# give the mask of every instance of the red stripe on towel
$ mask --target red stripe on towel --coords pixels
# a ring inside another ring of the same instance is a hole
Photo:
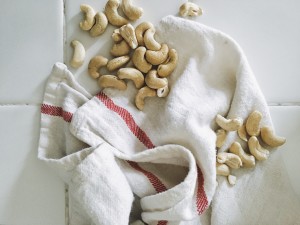
[[[48,115],[61,117],[67,122],[71,122],[71,121],[73,114],[69,112],[64,111],[62,107],[55,106],[47,104],[42,104],[41,107],[41,113]]]
[[[167,225],[168,221],[163,220],[161,221],[160,221],[156,224],[159,225]]]
[[[203,175],[201,170],[198,165],[197,168],[197,179],[198,183],[196,201],[197,210],[199,215],[202,214],[207,207],[208,205],[208,201],[205,193],[204,186],[204,180]]]

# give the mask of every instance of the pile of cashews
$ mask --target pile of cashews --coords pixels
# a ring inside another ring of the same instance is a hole
[[[241,167],[250,168],[255,167],[256,160],[261,161],[265,160],[269,157],[270,151],[262,147],[262,145],[266,145],[270,147],[278,147],[284,144],[287,140],[283,137],[277,136],[273,130],[271,126],[261,126],[261,121],[263,117],[262,113],[256,110],[247,117],[245,124],[241,118],[227,119],[220,115],[216,115],[216,122],[220,128],[216,132],[216,146],[219,150],[225,143],[228,132],[237,132],[239,137],[242,142],[246,142],[249,150],[250,154],[246,153],[241,144],[237,141],[233,142],[230,147],[228,152],[221,152],[217,153],[216,164],[216,169],[217,175],[227,176],[229,184],[234,185],[236,182],[236,177],[230,174],[230,169],[237,169]],[[260,144],[260,141],[264,143]]]

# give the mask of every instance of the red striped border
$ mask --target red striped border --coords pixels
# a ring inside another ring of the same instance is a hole
[[[196,201],[197,211],[199,215],[203,213],[207,207],[208,205],[208,201],[205,193],[204,186],[204,180],[202,172],[198,165],[197,166],[197,182],[198,180],[197,187],[197,192]]]
[[[67,122],[71,122],[73,114],[69,112],[64,111],[62,107],[55,106],[47,104],[42,104],[41,107],[41,113],[48,115],[54,116],[61,117]]]
[[[160,221],[156,224],[159,225],[167,225],[168,221],[163,220],[161,221]]]

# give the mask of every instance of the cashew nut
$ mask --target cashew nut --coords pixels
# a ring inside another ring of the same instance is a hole
[[[261,146],[256,136],[253,136],[249,139],[248,144],[250,152],[256,159],[260,161],[262,160],[266,160],[269,156],[269,151],[261,147]]]
[[[95,21],[94,17],[96,13],[92,7],[86,4],[81,4],[80,7],[81,11],[85,14],[85,19],[79,24],[81,29],[84,30],[90,30],[94,24],[95,22]]]
[[[98,80],[98,84],[103,88],[115,88],[121,90],[126,90],[127,86],[125,82],[124,81],[119,79],[117,76],[111,75],[102,75]]]
[[[222,152],[217,154],[217,162],[220,163],[224,163],[230,167],[231,168],[236,169],[241,167],[242,166],[242,162],[240,157],[238,155],[226,152]]]
[[[278,136],[275,133],[271,127],[266,126],[261,128],[261,137],[264,142],[268,145],[272,147],[277,147],[282,145],[286,142],[286,138]]]
[[[130,57],[128,56],[121,56],[116,58],[115,58],[109,61],[108,60],[107,67],[108,71],[112,71],[116,70],[120,68],[127,63],[130,59]]]
[[[154,27],[152,23],[148,22],[143,22],[137,26],[135,30],[136,36],[138,43],[139,46],[143,46],[145,45],[144,40],[144,35],[147,30],[152,28],[153,30],[154,28]]]
[[[88,71],[91,77],[96,79],[96,78],[100,77],[100,73],[98,71],[101,67],[106,66],[108,62],[108,59],[102,56],[96,56],[92,58],[89,63],[88,67]]]
[[[159,65],[157,71],[158,71],[158,75],[162,77],[166,77],[170,75],[173,72],[177,65],[178,60],[178,56],[176,50],[174,49],[170,49],[168,55],[168,59],[167,63],[166,63]]]
[[[134,68],[122,68],[118,70],[118,74],[117,74],[119,78],[123,80],[124,79],[128,79],[133,81],[137,89],[139,89],[144,86],[144,75],[138,70]]]
[[[228,183],[231,185],[235,185],[236,183],[236,176],[230,175],[228,175],[227,180],[228,178]]]
[[[74,49],[73,56],[71,60],[70,65],[75,68],[76,68],[80,67],[83,63],[85,58],[85,49],[81,42],[77,41],[78,40],[73,40],[71,43],[71,45],[73,48]]]
[[[168,53],[169,49],[167,45],[166,44],[162,44],[161,47],[161,49],[157,51],[147,50],[145,56],[147,61],[153,65],[158,65],[162,63],[167,60],[168,56]]]
[[[130,49],[130,47],[125,40],[120,41],[122,42],[116,43],[114,44],[110,52],[112,55],[116,57],[121,56],[128,55],[130,52],[131,47]]]
[[[161,88],[157,89],[157,96],[160,97],[164,97],[168,96],[169,92],[169,88],[167,84],[166,86]]]
[[[119,29],[121,35],[124,39],[129,45],[132,49],[134,49],[138,47],[138,43],[136,37],[134,28],[131,24],[127,24],[119,28]]]
[[[244,123],[243,125],[239,127],[237,132],[238,132],[239,137],[243,140],[247,142],[248,140],[247,136],[246,127]]]
[[[117,26],[119,27],[124,25],[128,23],[129,21],[125,18],[119,15],[118,10],[120,4],[119,0],[108,0],[105,7],[105,15],[106,15],[109,22],[110,23],[115,26]]]
[[[218,114],[216,117],[216,123],[222,128],[227,131],[234,131],[238,130],[238,129],[243,123],[242,119],[241,118],[227,119],[222,116]]]
[[[229,150],[230,152],[239,156],[243,164],[243,168],[244,167],[250,168],[255,166],[255,157],[246,153],[245,152],[242,147],[240,143],[238,142],[233,142]]]
[[[137,107],[139,110],[143,110],[145,102],[144,102],[146,97],[154,97],[156,96],[156,92],[155,90],[150,88],[146,86],[142,88],[138,91],[138,92],[135,98],[135,103]]]
[[[202,10],[199,6],[194,3],[190,2],[187,2],[181,5],[179,10],[180,14],[182,17],[191,16],[198,16],[202,15],[203,11]]]
[[[143,9],[141,7],[137,7],[132,4],[131,0],[122,0],[122,9],[124,13],[129,19],[130,20],[134,21],[138,19],[142,16],[143,12]]]
[[[155,29],[153,28],[151,28],[147,30],[144,35],[144,42],[147,49],[150,50],[157,51],[161,49],[161,44],[156,41],[154,37],[155,31]]]
[[[168,85],[168,83],[166,78],[159,78],[157,74],[157,72],[156,70],[153,70],[149,71],[145,77],[145,81],[147,85],[147,86],[153,89],[157,89],[162,88]]]
[[[262,118],[262,114],[259,111],[255,110],[249,116],[246,122],[246,129],[247,133],[251,136],[258,136],[260,132],[260,122]]]
[[[123,39],[123,37],[121,36],[119,28],[117,30],[116,28],[113,32],[112,37],[113,41],[117,43],[118,42],[122,41]]]
[[[140,70],[140,71],[144,73],[148,73],[151,70],[152,66],[151,64],[147,62],[145,58],[146,48],[144,47],[138,47],[134,52],[132,57],[132,61],[135,67]]]
[[[105,32],[106,28],[108,24],[108,21],[104,13],[100,12],[98,12],[95,16],[95,23],[91,29],[90,31],[90,35],[93,37],[99,36],[100,35]]]
[[[217,148],[221,148],[224,145],[227,135],[226,131],[223,129],[218,129],[216,132],[216,137],[217,135],[216,142],[216,146]]]
[[[225,176],[229,176],[230,174],[230,169],[226,164],[222,164],[217,162],[216,165],[216,174],[218,175]]]

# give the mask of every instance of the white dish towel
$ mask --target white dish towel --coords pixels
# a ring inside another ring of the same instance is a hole
[[[254,169],[242,169],[231,172],[239,178],[235,187],[230,187],[225,179],[219,178],[217,187],[215,166],[216,156],[215,115],[221,114],[229,118],[238,116],[244,119],[254,110],[258,110],[264,114],[262,125],[272,125],[267,105],[241,49],[232,39],[223,33],[195,22],[169,16],[162,19],[157,28],[158,40],[177,50],[179,57],[179,64],[169,80],[171,90],[167,98],[147,98],[144,110],[138,111],[133,101],[137,91],[130,82],[126,91],[106,89],[93,96],[80,86],[65,65],[58,63],[54,66],[46,87],[44,99],[41,109],[41,130],[39,148],[39,158],[56,170],[69,187],[70,197],[70,208],[69,221],[71,225],[126,225],[132,222],[136,224],[165,225],[185,225],[212,224],[216,225],[267,224],[300,224],[300,205],[290,186],[283,167],[278,150],[271,151],[271,156],[266,162],[258,162]],[[232,131],[221,151],[226,150],[233,141],[238,139],[237,134]]]

